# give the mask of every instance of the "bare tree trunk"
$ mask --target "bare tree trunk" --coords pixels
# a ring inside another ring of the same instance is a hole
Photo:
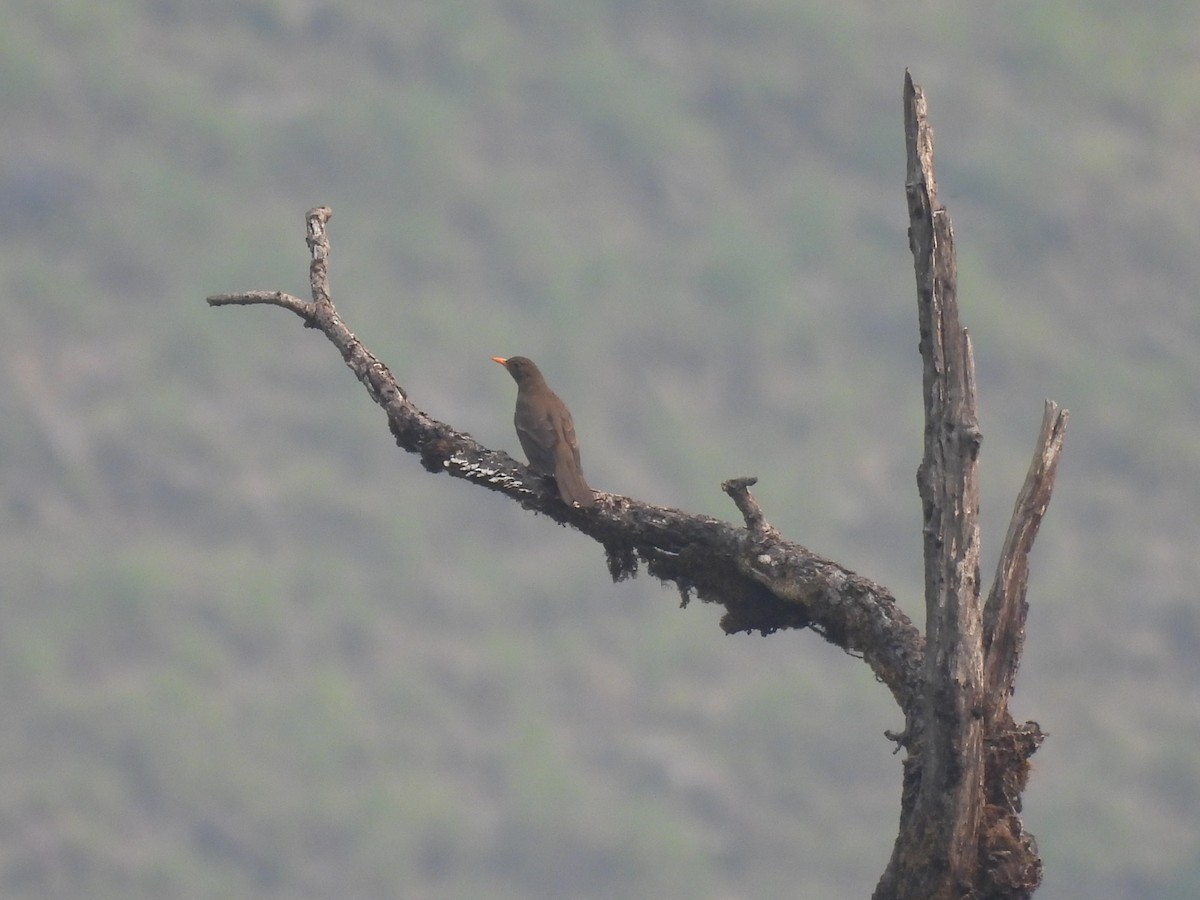
[[[1050,494],[1068,415],[1049,402],[1034,461],[1018,502],[986,609],[980,599],[978,462],[981,438],[976,409],[975,373],[971,339],[959,320],[953,228],[946,210],[938,203],[931,129],[924,95],[906,73],[904,95],[910,245],[916,273],[925,411],[925,453],[917,474],[922,504],[927,625],[922,687],[917,705],[908,711],[906,732],[901,738],[907,750],[900,831],[889,866],[875,892],[877,899],[892,898],[1027,897],[1041,882],[1041,864],[1032,838],[1024,833],[1018,814],[1028,763],[1044,736],[1035,722],[1016,728],[1008,712],[1024,634],[1027,557]]]
[[[924,639],[887,589],[779,535],[749,491],[755,478],[733,478],[721,485],[742,514],[744,526],[646,504],[630,497],[601,493],[594,508],[567,507],[554,489],[503,452],[493,451],[418,409],[382,362],[345,326],[333,305],[328,282],[328,207],[312,209],[306,219],[312,301],[272,290],[210,296],[209,305],[275,305],[289,310],[326,335],[384,412],[399,447],[419,455],[425,469],[472,482],[590,535],[603,545],[613,580],[631,577],[643,563],[653,576],[677,586],[685,606],[692,596],[726,607],[720,626],[727,632],[809,628],[865,661],[891,692],[905,716],[905,732],[888,736],[906,749],[899,834],[874,896],[880,900],[1028,897],[1041,881],[1041,861],[1019,818],[1029,759],[1044,737],[1037,723],[1014,724],[1008,709],[1023,646],[1029,552],[1050,498],[1068,415],[1048,400],[1035,456],[1015,508],[993,587],[981,603],[978,464],[981,438],[976,412],[971,338],[959,323],[953,233],[948,215],[938,202],[933,166],[933,141],[923,93],[906,74],[904,92],[911,246],[916,273],[926,419],[924,456],[917,474],[923,516],[927,633]]]

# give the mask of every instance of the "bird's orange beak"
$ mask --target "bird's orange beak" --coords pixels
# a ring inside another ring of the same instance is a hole
[[[492,357],[493,361],[501,365],[505,365],[508,361],[504,358],[498,357]]]

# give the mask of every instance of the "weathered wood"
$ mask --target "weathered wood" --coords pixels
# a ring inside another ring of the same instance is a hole
[[[982,612],[979,597],[978,453],[981,439],[975,405],[974,365],[969,335],[959,323],[954,235],[949,216],[938,200],[934,164],[934,143],[923,92],[906,74],[904,93],[909,239],[916,274],[925,413],[925,450],[917,478],[922,507],[926,593],[926,648],[920,704],[910,712],[907,773],[910,782],[900,837],[876,897],[958,898],[974,880],[983,794],[983,721],[979,715],[983,678]]]
[[[866,661],[904,709],[914,704],[920,681],[923,638],[887,589],[781,536],[767,522],[749,492],[751,479],[731,479],[725,489],[747,517],[747,527],[646,503],[615,494],[599,492],[596,507],[586,510],[565,506],[554,487],[503,452],[484,447],[467,434],[429,416],[413,403],[388,369],[343,323],[330,298],[327,262],[329,208],[311,209],[306,218],[312,302],[269,290],[209,296],[209,305],[273,305],[289,310],[326,335],[371,396],[386,412],[389,426],[400,448],[419,455],[423,466],[504,494],[524,506],[593,537],[604,547],[611,576],[617,580],[632,577],[643,564],[653,577],[675,585],[686,602],[692,596],[726,607],[720,625],[727,632],[757,631],[767,634],[787,628],[808,628]]]
[[[985,804],[980,856],[983,869],[977,881],[988,884],[994,897],[1028,897],[1041,882],[1042,866],[1033,837],[1024,831],[1021,800],[1029,772],[1029,759],[1045,738],[1037,722],[1015,725],[1008,708],[1023,648],[1028,604],[1026,598],[1029,554],[1050,499],[1069,415],[1051,400],[1046,402],[1042,426],[1028,472],[1019,494],[984,610],[985,670],[984,720],[987,750],[985,761]]]
[[[1041,881],[1041,861],[1019,818],[1030,757],[1044,737],[1037,723],[1015,724],[1007,711],[1023,647],[1029,553],[1051,495],[1068,415],[1048,401],[1042,433],[1016,507],[987,604],[980,603],[978,470],[980,443],[971,340],[959,321],[953,228],[937,196],[932,135],[924,95],[906,73],[904,95],[910,244],[916,277],[925,410],[925,452],[917,473],[923,525],[927,634],[923,638],[887,589],[779,535],[750,491],[754,478],[729,479],[723,486],[745,519],[745,527],[601,492],[593,509],[563,505],[554,487],[508,456],[429,416],[414,404],[389,370],[344,324],[332,302],[328,279],[330,209],[314,208],[306,216],[311,302],[273,290],[209,296],[210,305],[274,305],[290,310],[329,339],[381,409],[400,448],[418,455],[424,468],[485,487],[594,538],[603,548],[614,580],[632,577],[643,564],[652,576],[676,585],[686,604],[691,596],[726,607],[720,625],[726,632],[807,628],[863,659],[891,692],[905,716],[905,732],[890,737],[906,750],[901,800],[900,832],[874,897],[901,900],[1028,897]]]
[[[1018,501],[987,605],[981,603],[978,463],[981,439],[976,408],[975,371],[970,336],[959,320],[953,229],[948,214],[938,200],[934,163],[934,141],[924,94],[905,73],[904,100],[910,245],[916,277],[925,410],[925,453],[917,474],[923,517],[927,628],[920,703],[910,711],[902,740],[907,749],[900,829],[891,860],[874,894],[880,900],[939,900],[964,897],[1028,897],[1041,881],[1041,864],[1032,838],[1024,833],[1019,815],[1029,759],[1044,737],[1035,722],[1016,727],[1006,707],[1017,673],[1024,632],[1027,558],[1050,496],[1068,417],[1049,403],[1034,460]]]
[[[1028,605],[1026,599],[1028,572],[1028,556],[1050,500],[1057,472],[1058,460],[1062,450],[1069,413],[1047,399],[1042,425],[1028,473],[1018,496],[984,611],[984,635],[986,652],[986,709],[989,716],[996,716],[1006,710],[1023,649]]]

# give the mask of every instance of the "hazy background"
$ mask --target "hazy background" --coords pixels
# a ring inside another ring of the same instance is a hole
[[[720,480],[755,473],[765,513],[788,536],[890,587],[916,620],[922,617],[920,513],[914,474],[921,452],[920,364],[905,200],[901,89],[905,66],[929,94],[942,193],[957,229],[963,316],[975,338],[981,399],[987,579],[1049,396],[1072,410],[1060,480],[1033,557],[1028,647],[1013,710],[1049,731],[1026,797],[1026,819],[1045,856],[1044,898],[1182,898],[1200,895],[1200,563],[1200,7],[1193,2],[804,4],[782,0],[430,0],[426,2],[6,0],[0,40],[0,722],[0,893],[9,898],[866,898],[887,861],[898,818],[900,760],[882,734],[903,720],[865,666],[806,633],[723,637],[713,607],[688,608],[647,576],[613,587],[599,546],[488,492],[430,475],[393,445],[382,416],[325,340],[279,309],[208,309],[205,295],[257,287],[307,295],[304,211],[332,206],[332,287],[341,315],[429,413],[515,454],[511,380],[489,356],[529,354],[572,407],[593,487],[737,520]]]

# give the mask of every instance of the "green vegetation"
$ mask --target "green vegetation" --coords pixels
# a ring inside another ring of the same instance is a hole
[[[685,610],[650,579],[610,586],[598,546],[481,491],[430,477],[394,447],[380,415],[328,345],[279,310],[205,308],[206,294],[257,287],[306,293],[305,209],[332,206],[333,288],[342,315],[428,412],[516,454],[511,385],[488,356],[534,356],[572,409],[594,486],[733,519],[720,480],[753,472],[767,516],[791,537],[890,586],[921,619],[919,510],[912,475],[920,453],[919,365],[904,203],[900,85],[906,65],[931,96],[943,194],[958,232],[964,313],[975,339],[984,420],[985,559],[994,559],[1047,395],[1073,411],[1060,483],[1034,558],[1028,652],[1014,707],[1049,730],[1026,801],[1045,859],[1047,897],[1166,899],[1200,894],[1196,831],[1200,760],[1194,752],[1200,478],[1197,142],[1194,4],[1059,3],[967,11],[946,2],[886,11],[862,4],[479,0],[353,4],[11,1],[0,36],[1,529],[0,630],[0,893],[9,898],[311,898],[867,897],[894,837],[901,769],[882,733],[898,716],[864,667],[805,635],[721,638],[712,609]]]

